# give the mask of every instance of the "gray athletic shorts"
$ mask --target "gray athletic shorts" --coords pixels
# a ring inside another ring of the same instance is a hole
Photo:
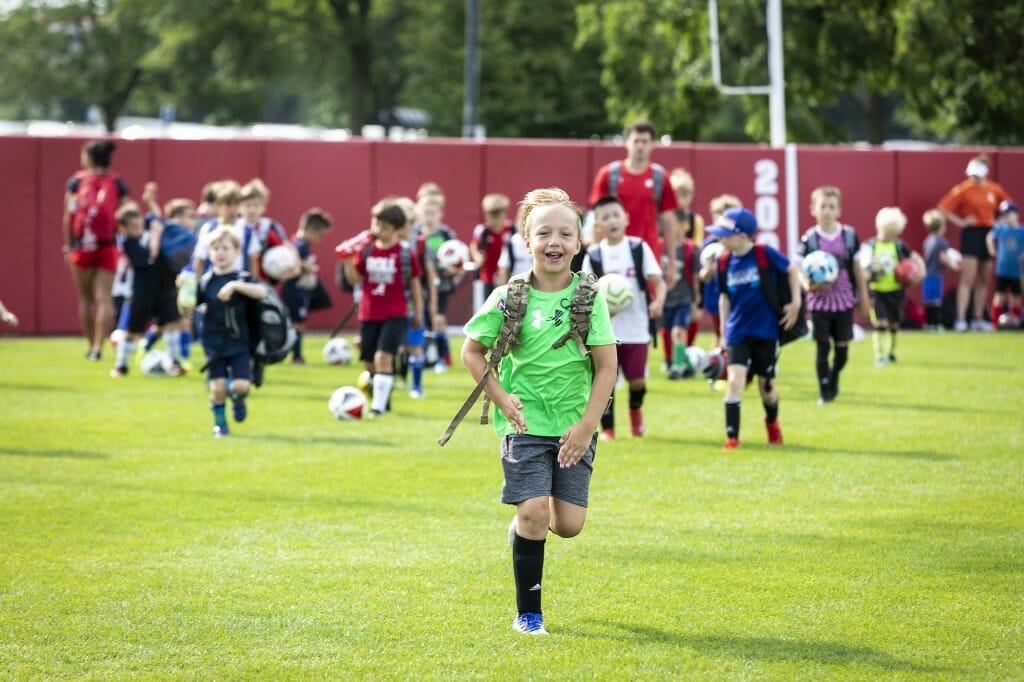
[[[501,497],[503,503],[514,504],[537,497],[550,496],[586,508],[588,504],[589,486],[593,470],[597,438],[596,432],[584,457],[574,466],[564,469],[558,467],[557,456],[560,446],[558,437],[522,435],[505,435],[501,443],[501,451],[504,480]]]

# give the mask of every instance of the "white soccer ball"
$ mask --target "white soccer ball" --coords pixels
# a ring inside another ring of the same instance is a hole
[[[615,315],[627,309],[633,303],[635,295],[634,284],[621,274],[615,273],[607,273],[598,280],[598,286],[606,301],[610,315]]]
[[[950,266],[950,269],[955,270],[959,270],[962,264],[963,258],[962,253],[956,249],[951,247],[946,249],[946,256]]]
[[[811,284],[831,284],[837,280],[839,272],[839,265],[835,257],[830,253],[820,250],[816,250],[807,255],[804,259],[801,267],[803,272]]]
[[[351,344],[346,339],[338,337],[330,339],[325,345],[322,352],[324,361],[330,365],[346,365],[350,363],[353,357],[354,352]]]
[[[143,374],[147,376],[169,376],[172,371],[174,363],[172,356],[165,350],[157,349],[153,349],[144,354],[140,362],[140,368]]]
[[[463,265],[471,260],[471,256],[469,248],[465,243],[457,239],[452,239],[444,242],[438,248],[436,255],[438,264],[442,267],[456,269],[461,269]]]
[[[333,392],[328,403],[328,408],[330,412],[336,419],[349,421],[361,419],[367,403],[365,394],[354,386],[342,386]]]
[[[261,262],[262,271],[272,278],[276,279],[280,279],[286,275],[292,274],[299,265],[298,255],[294,248],[283,245],[269,248],[263,255]]]
[[[716,267],[715,265],[724,251],[724,246],[721,242],[715,241],[705,246],[701,252],[700,259],[702,266],[708,267],[706,266]]]
[[[696,345],[687,347],[686,352],[687,356],[696,374],[703,374],[704,369],[708,364],[708,353],[703,349]]]

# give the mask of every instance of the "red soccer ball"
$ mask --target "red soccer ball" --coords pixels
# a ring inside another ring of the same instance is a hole
[[[896,267],[894,273],[897,282],[904,287],[916,285],[922,279],[923,273],[921,273],[916,263],[911,258],[907,258],[900,261]]]

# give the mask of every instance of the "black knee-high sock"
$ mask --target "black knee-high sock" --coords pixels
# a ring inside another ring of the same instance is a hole
[[[297,330],[296,331],[295,340],[294,344],[292,348],[292,352],[293,358],[303,358],[302,349],[303,333]]]
[[[941,307],[937,305],[929,305],[925,307],[926,315],[926,323],[930,325],[937,326],[941,323]]]
[[[601,417],[601,426],[602,430],[607,429],[614,429],[614,393],[610,398],[607,406]]]
[[[738,439],[740,428],[740,400],[733,401],[725,401],[726,434],[728,438],[734,438]]]
[[[763,401],[766,418],[766,422],[771,423],[775,422],[778,417],[779,405],[779,401],[777,401],[771,405]]]
[[[519,614],[528,613],[541,613],[541,588],[544,558],[545,540],[532,540],[523,538],[517,535],[514,539],[512,550],[517,609]]]
[[[832,389],[833,393],[837,393],[839,386],[839,374],[847,363],[849,351],[849,347],[836,345],[835,349],[833,366],[831,376]]]
[[[646,387],[643,387],[637,390],[631,389],[629,391],[629,402],[628,404],[630,409],[638,409],[642,407],[644,398],[646,391]]]
[[[816,361],[816,369],[820,390],[823,395],[827,394],[830,380],[829,353],[831,348],[829,340],[815,342],[817,346]]]

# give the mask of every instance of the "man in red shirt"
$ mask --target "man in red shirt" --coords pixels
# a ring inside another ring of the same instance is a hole
[[[659,258],[663,252],[658,242],[659,232],[659,217],[662,222],[665,253],[675,253],[678,237],[675,210],[679,207],[677,199],[669,183],[665,169],[650,160],[654,145],[655,130],[652,123],[641,119],[631,123],[625,130],[627,156],[625,160],[612,162],[600,168],[593,181],[587,204],[592,206],[603,196],[610,195],[618,198],[629,217],[627,235],[642,238]],[[670,289],[675,283],[675,271],[671,268],[665,271],[666,284]]]

